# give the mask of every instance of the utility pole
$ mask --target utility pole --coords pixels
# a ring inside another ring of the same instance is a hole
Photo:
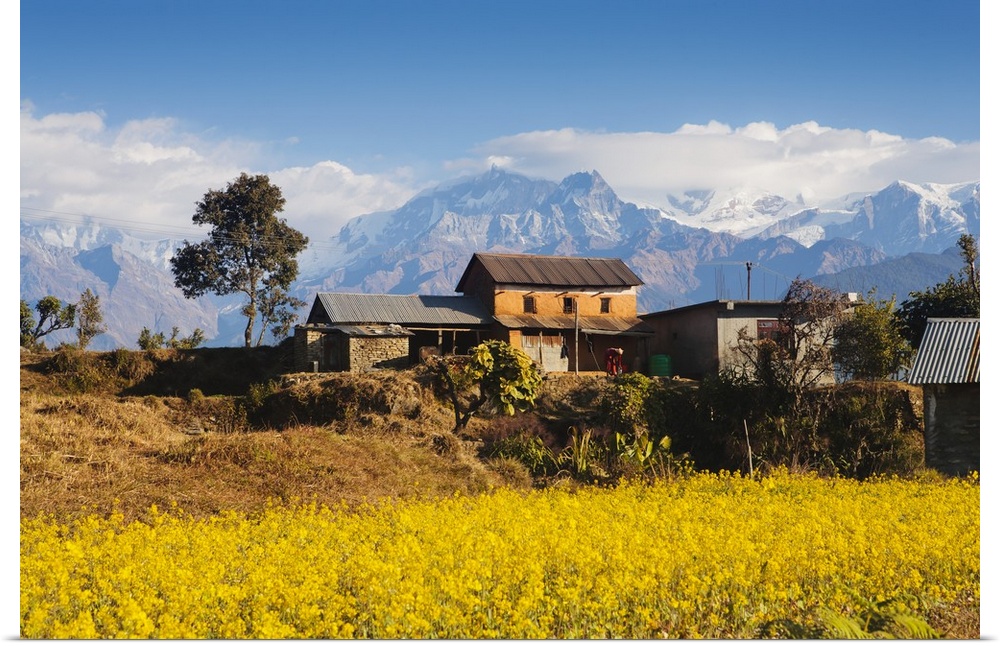
[[[751,282],[751,272],[752,262],[746,262],[747,276],[747,301],[751,300],[750,294]]]
[[[579,340],[579,324],[578,301],[577,297],[574,296],[573,300],[574,318],[575,346],[574,354],[575,356],[575,374],[579,375],[579,353],[580,349]]]

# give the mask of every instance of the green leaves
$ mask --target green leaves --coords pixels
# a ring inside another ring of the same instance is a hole
[[[909,293],[909,299],[901,304],[898,314],[902,333],[912,347],[918,347],[923,335],[928,317],[941,317],[978,318],[980,314],[980,281],[976,264],[978,260],[978,251],[975,238],[967,234],[960,237],[957,243],[962,252],[966,265],[959,280],[952,275],[944,282],[924,291]]]
[[[37,323],[31,309],[26,301],[21,300],[20,342],[23,347],[32,347],[38,344],[40,338],[57,330],[73,328],[76,318],[76,305],[63,302],[55,296],[48,295],[38,301],[34,309],[38,314]]]
[[[464,427],[472,416],[483,406],[488,404],[499,413],[513,416],[516,412],[530,410],[533,406],[542,382],[541,377],[534,363],[525,353],[503,341],[490,340],[471,348],[469,356],[447,360],[442,358],[436,359],[437,369],[444,379],[456,414],[456,431]],[[466,406],[461,405],[459,393],[477,387],[479,392]]]
[[[909,364],[914,352],[903,336],[900,320],[895,316],[895,299],[885,300],[875,299],[874,290],[853,308],[852,314],[838,323],[834,331],[833,360],[842,370],[855,378],[873,380],[884,379]]]
[[[266,326],[274,324],[273,334],[286,333],[294,316],[293,311],[304,303],[289,296],[287,291],[298,274],[297,255],[308,245],[308,238],[276,216],[286,204],[279,187],[272,185],[266,175],[249,176],[244,172],[223,191],[210,190],[198,204],[192,220],[197,225],[210,225],[212,229],[207,240],[194,244],[185,242],[170,261],[176,284],[188,298],[195,298],[210,292],[220,295],[240,293],[248,299],[241,311],[248,318],[244,338],[246,347],[252,346],[254,327],[259,313],[264,315],[256,345],[260,345]]]

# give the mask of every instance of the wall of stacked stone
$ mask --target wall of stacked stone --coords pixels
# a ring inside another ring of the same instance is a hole
[[[403,368],[409,364],[409,337],[356,337],[350,339],[350,372],[364,372],[376,369],[389,368]]]
[[[301,372],[311,372],[313,368],[313,362],[322,362],[322,333],[319,329],[300,326],[295,329],[293,352],[295,369]]]

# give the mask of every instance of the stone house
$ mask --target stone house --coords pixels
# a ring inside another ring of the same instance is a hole
[[[296,326],[294,340],[295,365],[299,371],[338,371],[359,372],[388,367],[403,367],[418,362],[421,348],[434,348],[434,352],[463,352],[488,337],[492,321],[479,301],[461,296],[423,296],[333,293],[320,293],[316,297],[305,324]]]
[[[980,319],[946,318],[929,318],[908,379],[909,383],[922,386],[924,405],[924,430],[925,462],[927,466],[950,475],[964,475],[980,469]]]

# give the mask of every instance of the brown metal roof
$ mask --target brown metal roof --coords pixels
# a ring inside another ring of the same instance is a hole
[[[497,284],[523,285],[557,287],[628,287],[644,284],[620,258],[595,258],[546,256],[523,254],[505,254],[475,253],[459,282],[456,291],[464,292],[464,285],[472,267],[478,262]]]
[[[634,317],[607,317],[581,316],[578,321],[574,316],[539,316],[517,315],[495,315],[495,319],[506,327],[514,329],[547,329],[572,330],[578,327],[580,331],[589,334],[632,336],[651,336],[654,332],[652,328],[641,320]]]
[[[392,323],[409,327],[429,326],[449,327],[489,326],[493,321],[483,304],[477,298],[461,296],[399,295],[335,293],[318,293],[308,323],[342,325],[387,324]],[[317,304],[322,308],[322,312],[318,311]]]
[[[946,318],[929,318],[908,380],[910,384],[980,383],[980,319]]]

